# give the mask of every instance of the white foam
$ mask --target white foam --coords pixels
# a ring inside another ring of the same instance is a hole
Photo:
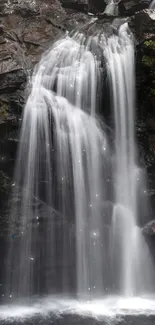
[[[42,299],[34,300],[31,305],[17,304],[7,305],[1,306],[0,313],[0,320],[14,319],[23,320],[27,318],[31,318],[35,316],[47,317],[50,313],[57,317],[63,314],[79,315],[84,316],[90,316],[96,318],[110,318],[112,319],[118,316],[129,315],[155,315],[155,297],[132,297],[134,298],[116,297],[112,296],[104,299],[100,299],[91,301],[78,301],[74,299],[62,298],[52,296]]]

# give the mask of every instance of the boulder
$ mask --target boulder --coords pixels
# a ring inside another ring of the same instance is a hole
[[[119,9],[120,15],[127,15],[129,16],[134,14],[134,13],[146,8],[148,8],[151,2],[151,0],[122,0],[118,1],[119,3]]]
[[[113,0],[113,1],[116,5],[118,4],[119,11],[119,15],[122,16],[130,16],[134,14],[134,13],[144,9],[149,8],[150,4],[151,4],[151,0]],[[110,0],[103,0],[105,1],[99,0],[98,1],[92,0],[88,0],[93,3],[94,7],[96,6],[99,10],[102,10],[106,7],[104,6],[110,3]]]
[[[146,9],[136,13],[135,14],[130,20],[129,25],[135,36],[138,42],[140,43],[147,40],[154,39],[155,35],[155,11],[150,9]]]

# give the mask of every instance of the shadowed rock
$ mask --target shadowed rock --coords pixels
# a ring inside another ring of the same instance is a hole
[[[146,236],[155,236],[155,220],[153,220],[151,221],[145,225],[142,231],[143,235]]]

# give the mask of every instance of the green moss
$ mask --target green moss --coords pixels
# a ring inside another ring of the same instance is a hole
[[[145,66],[150,68],[155,65],[155,57],[150,56],[146,55],[145,54],[142,58],[142,62]]]
[[[6,104],[3,102],[0,103],[1,104],[0,107],[0,118],[7,118],[8,116],[7,108],[7,104]]]
[[[149,92],[151,96],[155,96],[155,89],[154,88],[150,88],[149,91]]]
[[[155,41],[151,40],[146,41],[144,42],[144,46],[152,50],[155,50]]]

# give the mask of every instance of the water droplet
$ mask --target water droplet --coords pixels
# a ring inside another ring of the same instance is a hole
[[[15,183],[13,183],[12,186],[13,188],[15,185]]]
[[[11,298],[12,298],[12,295],[8,296]]]
[[[33,257],[29,257],[31,258],[29,259],[33,261],[35,259]]]

